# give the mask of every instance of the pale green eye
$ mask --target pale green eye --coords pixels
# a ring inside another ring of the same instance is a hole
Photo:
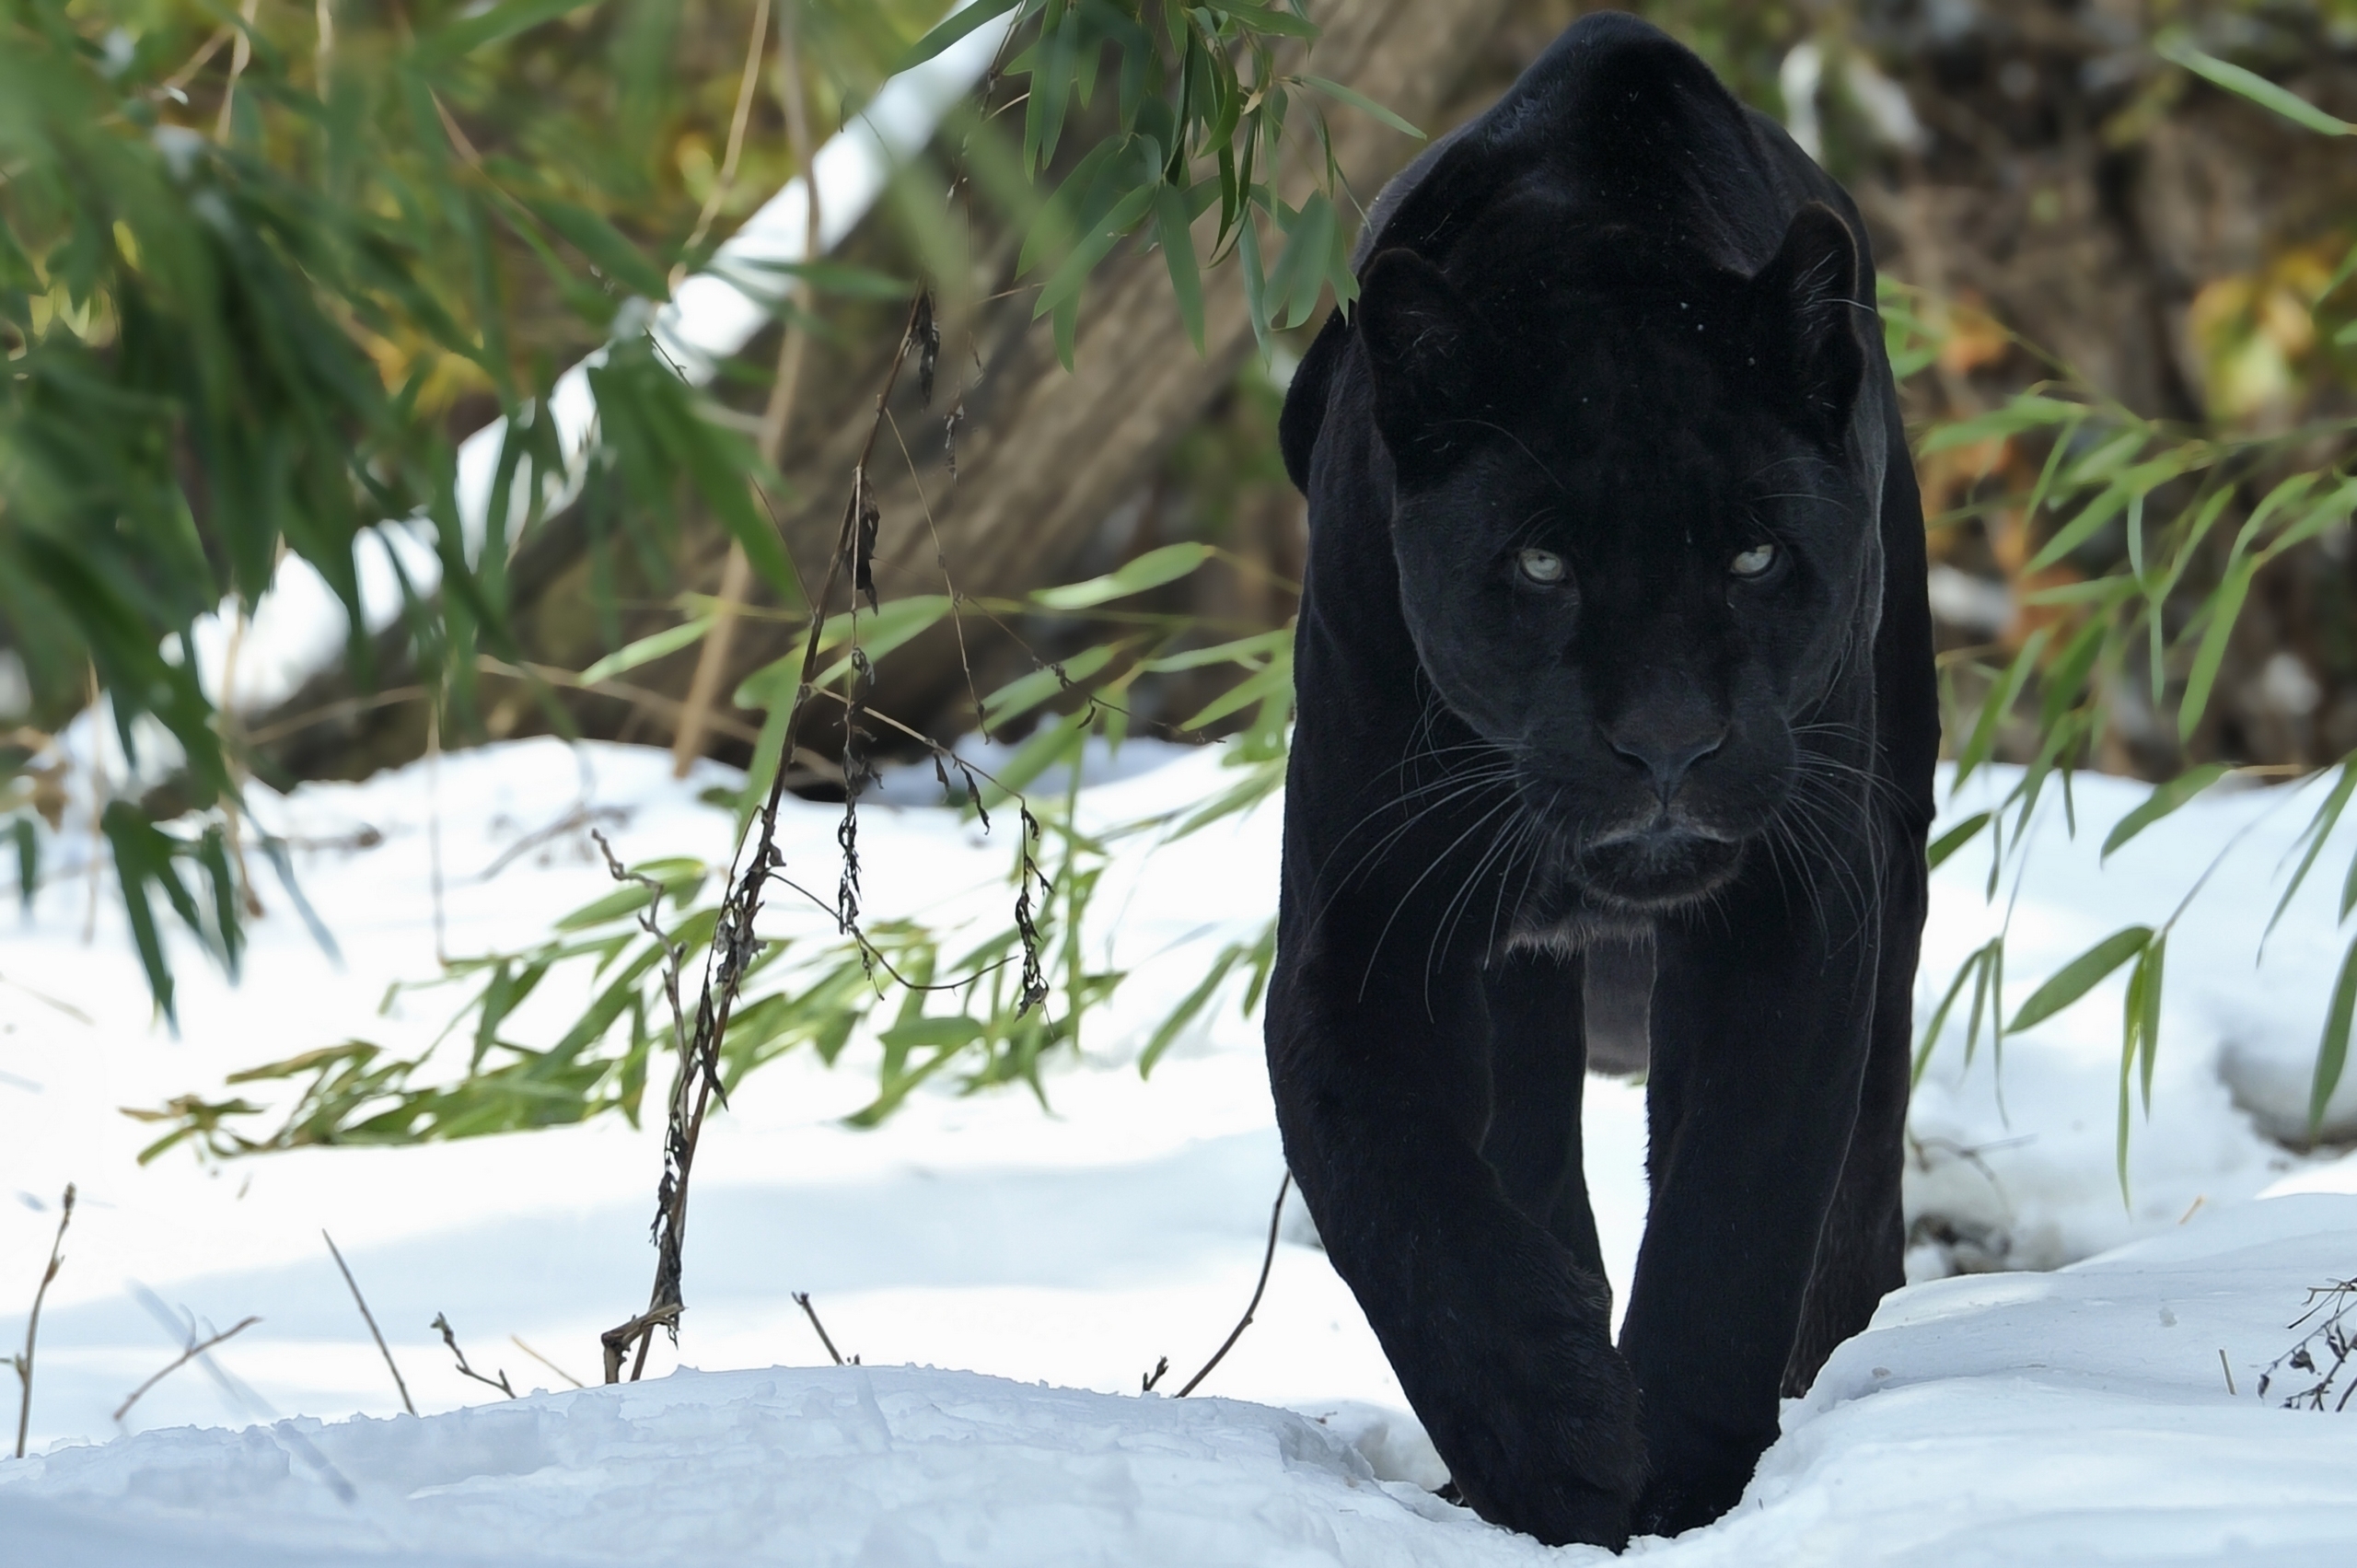
[[[1771,569],[1776,559],[1776,547],[1771,543],[1761,543],[1734,556],[1728,565],[1732,575],[1745,578],[1757,578]]]
[[[1566,573],[1565,563],[1560,555],[1549,551],[1532,548],[1522,550],[1517,558],[1518,568],[1526,578],[1537,584],[1551,586],[1562,582]]]

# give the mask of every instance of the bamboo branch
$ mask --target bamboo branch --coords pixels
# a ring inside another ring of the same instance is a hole
[[[401,1375],[354,1276],[330,1235],[323,1229],[322,1236],[349,1288],[369,1330],[393,1377],[406,1411],[413,1416],[418,1413],[412,1400]]]
[[[824,582],[811,608],[800,674],[784,726],[778,766],[770,781],[749,863],[736,869],[714,925],[692,1035],[685,1043],[671,1096],[656,1225],[658,1257],[648,1310],[602,1334],[608,1382],[619,1381],[621,1355],[634,1342],[632,1381],[642,1376],[656,1324],[674,1325],[684,1307],[680,1288],[688,1199],[695,1152],[711,1099],[719,1086],[719,1053],[746,970],[761,949],[754,927],[771,875],[783,863],[774,842],[788,772],[782,760],[793,756],[819,669],[820,640],[828,606],[849,566],[855,582],[862,520],[871,507],[866,470],[884,424],[885,409],[930,308],[930,296],[922,292],[912,298],[906,323],[876,401],[876,411],[857,461]]]
[[[136,1388],[115,1411],[111,1419],[119,1425],[143,1395],[181,1366],[261,1320],[259,1317],[250,1315],[227,1330],[216,1333],[200,1342],[193,1339],[178,1357]]]
[[[1221,1362],[1252,1323],[1271,1274],[1283,1206],[1290,1186],[1291,1178],[1289,1169],[1281,1180],[1280,1189],[1271,1210],[1267,1242],[1258,1283],[1241,1318],[1210,1359],[1178,1392],[1176,1397],[1184,1398],[1190,1394]]]
[[[25,1455],[29,1423],[37,1335],[41,1313],[46,1292],[62,1266],[62,1242],[70,1224],[75,1202],[75,1187],[69,1181],[63,1195],[62,1213],[50,1258],[36,1293],[29,1319],[24,1351],[10,1359],[20,1381],[20,1409],[14,1456],[21,1459]]]
[[[684,779],[702,752],[713,709],[727,673],[737,620],[752,583],[749,561],[741,543],[731,542],[724,566],[719,590],[675,733],[673,747],[673,776]],[[798,7],[791,8],[781,23],[779,72],[791,151],[805,191],[806,220],[802,257],[807,262],[817,253],[819,227],[819,196],[812,168],[807,110],[802,94],[797,42]],[[806,357],[808,332],[799,313],[787,320],[756,446],[764,467],[775,469],[782,452]],[[755,51],[749,57],[728,153],[728,168],[732,169],[757,61],[761,24],[757,24]],[[807,304],[809,291],[806,285],[789,290],[789,297]],[[764,21],[769,0],[760,0]]]

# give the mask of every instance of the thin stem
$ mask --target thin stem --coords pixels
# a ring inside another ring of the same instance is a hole
[[[323,1229],[322,1236],[353,1295],[362,1316],[395,1382],[405,1410],[412,1416],[418,1414],[393,1356],[353,1274],[329,1233]]]
[[[1290,1189],[1291,1178],[1289,1168],[1281,1181],[1279,1191],[1272,1206],[1263,1260],[1256,1287],[1240,1319],[1208,1362],[1178,1389],[1175,1397],[1184,1398],[1190,1394],[1221,1362],[1252,1323],[1271,1274],[1283,1206]]]
[[[75,1202],[75,1187],[70,1182],[64,1191],[61,1217],[48,1263],[37,1290],[29,1319],[24,1351],[12,1360],[21,1385],[19,1419],[15,1447],[15,1458],[25,1458],[39,1321],[47,1289],[57,1274],[62,1263],[62,1242],[70,1224]]]
[[[145,1381],[128,1396],[113,1413],[111,1419],[120,1425],[130,1411],[147,1391],[180,1367],[247,1329],[261,1321],[259,1317],[250,1315],[227,1330],[216,1333],[200,1342],[192,1340],[180,1356]]]

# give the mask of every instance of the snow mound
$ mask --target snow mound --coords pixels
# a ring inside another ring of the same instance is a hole
[[[1298,1565],[1518,1564],[1562,1558],[1402,1482],[1385,1482],[1341,1435],[1299,1414],[1236,1401],[1109,1396],[929,1368],[851,1367],[676,1374],[655,1382],[544,1395],[420,1418],[290,1421],[245,1430],[173,1428],[0,1467],[0,1528],[14,1563],[101,1568],[402,1562],[447,1563],[947,1564]]]
[[[1431,1453],[1408,1418],[1345,1402],[1314,1417],[1243,1401],[1094,1393],[926,1367],[851,1367],[675,1375],[426,1416],[159,1430],[0,1466],[0,1536],[10,1568],[267,1568],[352,1563],[802,1565],[1223,1565],[1603,1563],[1593,1548],[1551,1551],[1429,1495]],[[1868,1331],[1839,1348],[1808,1397],[1785,1404],[1782,1431],[1736,1510],[1716,1525],[1630,1551],[1666,1568],[1837,1563],[1854,1568],[2043,1564],[2339,1566],[2357,1545],[2357,1417],[2332,1411],[2352,1366],[2284,1365],[2312,1288],[2349,1276],[2357,1261],[2357,1195],[2305,1193],[2211,1211],[2165,1235],[2054,1273],[1956,1277],[1893,1294]],[[2284,1407],[2327,1371],[2335,1378],[2322,1411]]]
[[[1683,1538],[1664,1553],[1681,1567],[1793,1562],[2012,1568],[2016,1564],[2343,1565],[2357,1552],[2357,1414],[2282,1408],[2316,1376],[2281,1366],[2263,1398],[2258,1381],[2315,1322],[2287,1330],[2316,1287],[2357,1272],[2357,1197],[2310,1194],[2243,1204],[2058,1272],[1960,1276],[1887,1296],[1870,1330],[1838,1348],[1806,1399],[1785,1405],[1783,1439],[1766,1455],[1741,1506],[1715,1527]]]

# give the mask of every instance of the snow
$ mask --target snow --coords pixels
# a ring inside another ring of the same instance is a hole
[[[83,1195],[42,1321],[28,1460],[0,1460],[0,1558],[29,1564],[412,1562],[1522,1562],[1550,1554],[1428,1496],[1443,1474],[1355,1307],[1293,1203],[1257,1320],[1193,1398],[1139,1397],[1140,1378],[1167,1355],[1166,1393],[1211,1354],[1251,1294],[1282,1166],[1252,1021],[1228,997],[1143,1082],[1133,1065],[1143,1035],[1224,944],[1256,935],[1273,906],[1278,803],[1174,845],[1124,847],[1097,900],[1107,961],[1132,976],[1046,1093],[923,1091],[879,1132],[847,1129],[873,1057],[764,1067],[707,1132],[697,1174],[680,1348],[658,1341],[646,1383],[575,1392],[515,1342],[593,1378],[598,1334],[644,1302],[659,1132],[613,1123],[422,1149],[304,1151],[205,1170],[179,1151],[137,1167],[148,1130],[114,1112],[219,1086],[226,1073],[353,1036],[414,1050],[442,1028],[458,990],[384,991],[435,973],[434,859],[442,865],[444,951],[521,945],[610,885],[580,824],[599,825],[625,858],[728,853],[726,816],[696,800],[726,770],[674,783],[662,751],[534,740],[260,802],[343,956],[331,963],[271,883],[240,989],[179,942],[180,1036],[155,1020],[116,906],[99,903],[94,941],[70,823],[29,918],[0,939],[0,1343],[15,1348],[66,1179]],[[1635,1552],[1680,1562],[2341,1562],[2357,1540],[2357,1426],[2256,1397],[2311,1287],[2357,1272],[2357,1160],[2293,1150],[2337,944],[2332,847],[2256,963],[2289,847],[2315,797],[2258,789],[2198,800],[2098,865],[2096,848],[2142,787],[2082,778],[2073,838],[2050,801],[2026,875],[1988,900],[1985,843],[1937,872],[1918,1004],[1927,1016],[1956,964],[2011,912],[2008,1008],[2056,966],[2122,923],[2163,921],[2223,844],[2240,842],[2177,923],[2151,1120],[2136,1112],[2128,1204],[2113,1170],[2119,984],[1968,1064],[1956,1016],[1918,1096],[1908,1195],[1919,1279],[1833,1359],[1727,1521]],[[861,828],[871,911],[1003,922],[1012,844],[926,803],[930,769],[894,780]],[[1616,1295],[1624,1299],[1643,1213],[1642,1087],[1592,1078],[1586,1114],[1590,1180]],[[1225,778],[1217,753],[1133,743],[1084,772],[1083,820],[1107,826],[1201,797]],[[318,1233],[328,1227],[366,1290],[423,1416],[401,1407]],[[264,1320],[109,1419],[125,1394],[177,1353],[190,1320],[224,1327],[252,1312]],[[792,809],[786,853],[830,887],[837,808]],[[459,1377],[428,1322],[447,1313],[472,1364],[553,1391],[514,1401]],[[859,1368],[828,1367],[793,1291],[804,1289]],[[781,903],[772,930],[819,933],[823,914]],[[2011,778],[1968,784],[1955,816]],[[2061,1272],[1942,1274],[2026,1264]]]
[[[109,1551],[112,1562],[169,1548],[173,1562],[266,1562],[269,1550],[432,1556],[459,1546],[474,1562],[610,1562],[640,1556],[681,1562],[1096,1564],[1536,1562],[1551,1555],[1404,1483],[1383,1484],[1352,1446],[1308,1418],[1267,1407],[1211,1399],[1123,1398],[919,1368],[832,1368],[675,1375],[657,1385],[548,1395],[435,1417],[314,1423],[241,1433],[184,1429],[48,1457],[38,1478],[10,1492],[10,1532],[47,1551]],[[232,1507],[249,1521],[201,1556],[187,1551],[189,1524],[211,1525]],[[94,1504],[106,1505],[121,1536],[101,1545],[89,1526]],[[331,1469],[354,1495],[347,1504],[323,1478]],[[322,1464],[284,1443],[297,1430]]]

